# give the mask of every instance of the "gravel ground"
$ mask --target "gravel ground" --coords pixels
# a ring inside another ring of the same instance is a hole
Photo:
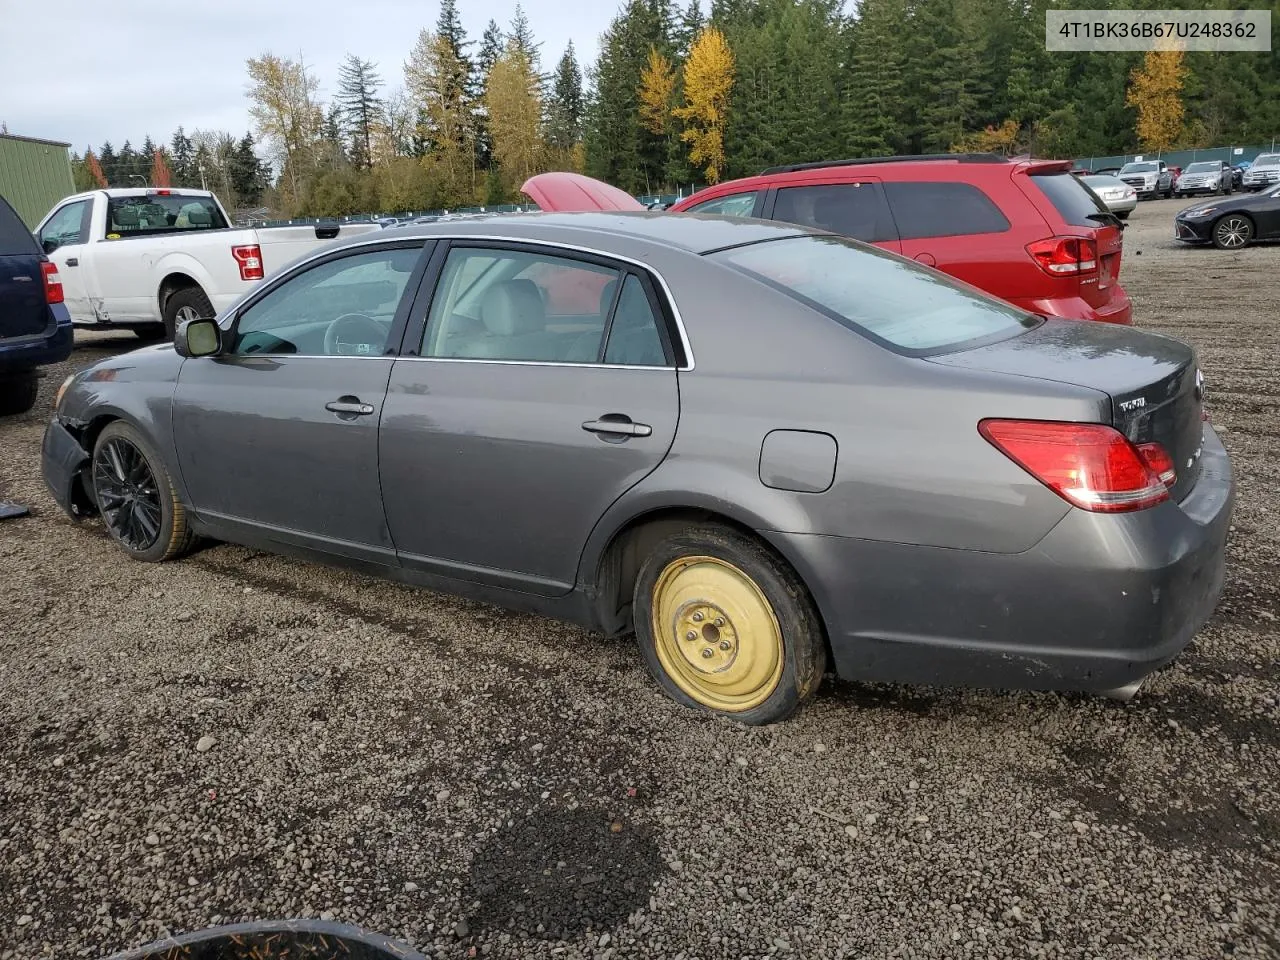
[[[1280,637],[1280,274],[1276,247],[1229,254],[1174,245],[1171,201],[1142,204],[1127,234],[1124,274],[1141,325],[1190,339],[1201,350],[1213,408],[1241,480],[1227,589],[1217,616],[1190,649],[1129,705],[1075,696],[896,688],[827,682],[814,702],[788,724],[754,731],[682,710],[657,693],[633,645],[526,616],[231,546],[213,546],[180,563],[147,567],[120,558],[97,524],[71,525],[45,493],[37,468],[41,430],[63,370],[51,374],[34,415],[0,421],[0,495],[30,503],[35,515],[0,527],[0,958],[98,957],[175,932],[246,919],[308,915],[354,922],[400,937],[435,957],[975,957],[1184,958],[1280,956],[1280,766],[1276,660]],[[83,337],[68,369],[135,345],[128,335]]]

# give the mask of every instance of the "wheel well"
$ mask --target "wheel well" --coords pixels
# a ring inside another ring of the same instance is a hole
[[[1214,220],[1214,227],[1223,220],[1230,216],[1239,216],[1249,221],[1252,228],[1256,229],[1256,222],[1248,211],[1240,210],[1228,210]]]
[[[91,457],[98,437],[109,424],[121,418],[109,414],[96,417],[77,432],[76,436],[80,445]],[[78,482],[72,485],[72,500],[79,516],[88,516],[98,513],[97,506],[86,483],[88,479],[83,470],[78,477]]]
[[[714,524],[729,528],[754,541],[770,553],[795,576],[813,604],[823,627],[823,641],[830,657],[830,646],[821,612],[810,589],[793,565],[753,529],[738,521],[710,510],[694,508],[666,508],[638,515],[617,531],[602,554],[595,578],[595,600],[599,622],[605,633],[617,635],[632,630],[632,599],[635,581],[644,558],[657,542],[668,535],[691,525]]]
[[[168,299],[179,290],[190,288],[202,289],[197,281],[189,275],[181,273],[172,273],[165,277],[160,285],[158,293],[158,304],[160,312],[163,315]]]

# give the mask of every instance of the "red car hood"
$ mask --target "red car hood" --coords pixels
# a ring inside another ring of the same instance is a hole
[[[595,179],[569,172],[551,172],[537,175],[527,180],[522,186],[521,191],[535,202],[541,211],[558,212],[641,211],[647,209],[626,192]]]

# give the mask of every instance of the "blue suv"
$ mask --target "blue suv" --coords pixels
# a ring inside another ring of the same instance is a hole
[[[64,303],[63,289],[56,267],[48,258],[35,238],[5,199],[0,196],[0,415],[24,413],[34,405],[38,388],[37,367],[67,360],[72,350],[73,332],[70,315]]]

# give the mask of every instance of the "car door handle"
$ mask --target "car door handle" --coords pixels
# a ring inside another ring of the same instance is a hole
[[[69,267],[73,267],[78,266],[78,258],[74,257],[68,257],[65,264]]]
[[[624,415],[610,414],[598,419],[585,422],[581,425],[583,430],[600,435],[602,440],[611,437],[626,438],[633,437],[649,437],[652,433],[652,428],[648,425],[634,422]]]
[[[373,405],[360,402],[356,397],[343,397],[338,400],[327,402],[324,409],[337,414],[345,419],[349,419],[358,416],[365,416],[373,414],[375,409]]]

